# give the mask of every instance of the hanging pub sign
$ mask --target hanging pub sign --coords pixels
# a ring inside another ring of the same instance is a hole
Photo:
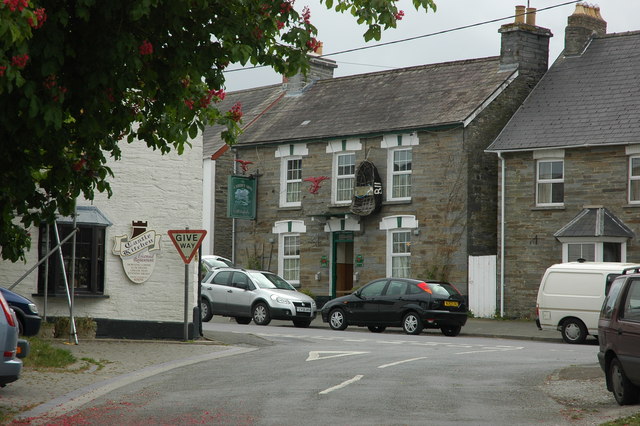
[[[351,212],[360,216],[366,216],[376,212],[380,209],[383,197],[383,191],[381,179],[376,167],[370,160],[364,160],[359,165],[356,171],[355,180],[354,194],[352,199]]]
[[[256,194],[257,180],[252,177],[232,175],[228,179],[228,193],[227,216],[231,218],[244,219],[255,219],[256,213]]]
[[[131,281],[138,284],[147,281],[150,277],[153,271],[156,261],[156,254],[160,252],[160,243],[161,235],[152,230],[146,230],[148,222],[138,221],[134,221],[132,224],[133,231],[131,236],[123,235],[114,237],[114,245],[112,250],[113,254],[121,258],[125,273]]]

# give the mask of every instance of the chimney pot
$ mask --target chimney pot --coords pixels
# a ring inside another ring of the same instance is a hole
[[[527,8],[526,11],[526,24],[534,26],[536,25],[536,8]]]
[[[515,23],[524,23],[525,21],[525,13],[526,7],[523,5],[517,5],[515,8]]]

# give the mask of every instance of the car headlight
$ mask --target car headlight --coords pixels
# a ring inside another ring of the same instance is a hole
[[[312,308],[316,309],[317,307],[315,300],[312,300],[311,303]]]
[[[275,295],[271,295],[271,299],[281,304],[290,304],[292,303],[291,300],[280,296]]]
[[[34,304],[29,304],[28,306],[30,310],[32,313],[37,315],[38,314],[38,310],[36,305]]]

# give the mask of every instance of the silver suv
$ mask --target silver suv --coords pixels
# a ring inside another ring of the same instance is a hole
[[[253,320],[258,325],[268,325],[272,319],[281,320],[291,320],[296,327],[308,327],[317,314],[316,302],[310,297],[298,291],[285,280],[277,275],[266,271],[247,270],[236,268],[217,268],[209,273],[203,280],[200,304],[201,317],[203,321],[208,321],[215,315],[234,317],[238,324],[248,324]]]

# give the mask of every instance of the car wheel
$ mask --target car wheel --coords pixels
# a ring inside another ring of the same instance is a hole
[[[331,329],[336,330],[342,330],[346,329],[348,325],[343,311],[340,309],[335,309],[329,313],[329,324]]]
[[[250,323],[252,318],[248,317],[235,317],[236,322],[239,324],[245,325]]]
[[[614,396],[619,405],[623,405],[634,404],[638,399],[638,388],[631,383],[626,376],[618,359],[614,358],[611,362],[609,372]]]
[[[308,328],[310,325],[311,321],[309,320],[293,320],[293,323],[295,327],[302,328]]]
[[[446,336],[453,337],[457,336],[460,332],[461,330],[461,326],[447,326],[445,327],[441,327],[441,332]]]
[[[201,317],[202,321],[206,322],[210,321],[213,315],[213,314],[210,302],[205,298],[203,297],[200,302],[200,309]]]
[[[420,334],[423,329],[423,325],[421,319],[417,315],[417,314],[413,312],[409,312],[409,313],[405,315],[402,322],[403,326],[403,330],[404,330],[406,334],[415,335]]]
[[[587,336],[587,331],[586,327],[581,320],[574,318],[569,319],[565,320],[561,328],[561,332],[563,340],[567,343],[574,344],[580,344],[584,342]]]
[[[384,326],[368,326],[369,331],[373,332],[374,333],[381,333],[387,328]]]
[[[271,321],[270,313],[269,308],[265,303],[260,302],[254,306],[252,315],[254,323],[258,325],[268,325]]]

